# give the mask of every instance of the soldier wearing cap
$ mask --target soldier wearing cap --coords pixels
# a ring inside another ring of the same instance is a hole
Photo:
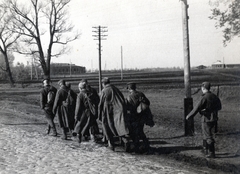
[[[46,133],[49,134],[51,129],[52,129],[53,132],[52,133],[53,136],[57,136],[57,133],[54,121],[55,114],[53,114],[52,110],[54,102],[55,97],[57,90],[54,86],[50,85],[50,79],[47,78],[42,81],[43,83],[43,89],[41,89],[40,94],[40,106],[43,111],[44,111],[45,115],[48,125],[48,127]],[[53,95],[51,99],[52,100],[48,100],[48,97],[49,93],[52,93]]]
[[[114,85],[110,84],[110,79],[106,77],[102,79],[103,90],[101,91],[99,107],[98,118],[102,123],[103,131],[103,133],[106,138],[108,142],[108,148],[114,150],[114,136],[120,137],[123,141],[125,143],[125,147],[128,147],[129,143],[128,142],[128,136],[129,132],[128,128],[126,124],[126,105],[124,97],[120,90],[116,87]],[[128,149],[129,148],[124,149],[127,151]]]
[[[57,115],[58,117],[58,122],[60,127],[61,127],[63,135],[62,134],[62,139],[68,140],[67,139],[67,133],[70,129],[71,131],[71,126],[72,120],[75,118],[70,118],[71,115],[68,114],[68,110],[67,109],[64,105],[64,103],[68,97],[68,88],[67,88],[65,80],[60,80],[58,83],[60,87],[57,92],[56,97],[54,103],[53,109],[53,113]]]
[[[211,84],[208,82],[203,82],[201,86],[202,94],[203,92],[202,97],[195,107],[193,109],[186,117],[187,121],[190,117],[196,116],[195,115],[200,112],[202,125],[203,143],[203,151],[207,158],[215,158],[215,145],[214,147],[215,140],[214,140],[212,131],[218,118],[217,119],[218,111],[222,108],[220,99],[214,94],[210,91]],[[209,149],[209,154],[208,152]]]
[[[132,82],[128,82],[130,83],[127,83],[127,88],[129,92],[129,94],[126,99],[128,116],[129,116],[130,128],[130,135],[132,139],[133,139],[135,152],[140,152],[140,148],[139,150],[140,145],[139,143],[140,139],[143,140],[144,146],[147,151],[149,150],[149,142],[144,132],[144,124],[148,125],[152,127],[154,124],[151,111],[149,107],[144,111],[140,113],[137,112],[137,109],[140,104],[140,102],[142,102],[148,106],[150,105],[150,101],[148,99],[142,92],[136,90],[136,83]]]
[[[96,132],[92,131],[93,128],[96,121],[96,116],[97,106],[95,102],[95,97],[92,91],[87,90],[87,85],[85,81],[80,81],[79,86],[78,85],[79,89],[80,92],[77,97],[77,101],[76,105],[75,116],[76,124],[72,135],[75,136],[79,135],[78,136],[78,142],[81,143],[82,136],[89,135],[89,133],[91,137],[95,142],[96,140]]]
[[[100,133],[99,131],[99,127],[97,122],[98,114],[98,105],[100,100],[97,90],[91,87],[87,79],[82,79],[81,82],[85,84],[86,84],[86,90],[92,93],[92,97],[94,102],[94,104],[96,107],[96,114],[95,112],[94,117],[95,119],[93,121],[91,128],[90,126],[90,131],[84,136],[86,136],[85,139],[90,135],[90,138],[94,140],[95,141],[97,141],[96,136],[96,135]]]

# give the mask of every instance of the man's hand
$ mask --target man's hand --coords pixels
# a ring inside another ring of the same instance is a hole
[[[187,116],[186,119],[187,121],[189,118],[189,116]]]

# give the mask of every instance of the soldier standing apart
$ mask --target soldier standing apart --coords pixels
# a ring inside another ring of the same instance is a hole
[[[96,108],[91,100],[91,96],[94,94],[90,91],[87,91],[86,88],[86,83],[82,82],[80,82],[79,85],[79,89],[80,93],[78,94],[77,99],[75,114],[75,119],[77,122],[77,123],[72,134],[74,137],[78,135],[78,142],[81,143],[82,136],[87,134],[87,132],[89,132],[91,126],[92,126],[95,119],[94,117],[95,117]],[[93,134],[92,136],[94,136]],[[90,133],[91,135],[91,132]]]
[[[53,114],[52,110],[54,102],[55,97],[57,90],[55,87],[50,85],[50,80],[48,79],[44,79],[43,82],[43,88],[40,92],[40,106],[43,111],[44,111],[47,122],[48,123],[47,134],[49,134],[51,129],[52,129],[53,132],[52,133],[53,136],[57,136],[56,126],[55,125],[54,120],[55,114]]]
[[[61,127],[63,135],[62,134],[62,139],[67,140],[67,133],[70,129],[71,120],[74,120],[68,117],[71,116],[68,113],[68,111],[64,105],[68,97],[68,89],[67,89],[65,80],[60,80],[58,83],[60,86],[59,90],[57,92],[56,97],[54,102],[53,111],[54,114],[57,114],[58,118],[59,126]]]
[[[207,158],[215,158],[215,148],[214,143],[215,143],[212,132],[218,118],[218,111],[222,108],[220,99],[214,94],[210,91],[210,86],[211,86],[209,82],[203,82],[201,86],[202,94],[203,92],[202,97],[201,99],[193,109],[186,117],[187,121],[190,117],[196,116],[195,115],[199,112],[201,116],[203,140],[203,150],[206,155]],[[208,152],[209,149],[209,154]]]
[[[128,95],[126,100],[129,119],[130,131],[130,135],[134,143],[134,148],[136,153],[140,152],[139,145],[140,147],[139,141],[143,139],[144,146],[147,151],[149,150],[149,141],[146,136],[143,129],[144,129],[144,125],[146,124],[152,127],[154,125],[153,118],[152,114],[149,107],[150,103],[150,102],[146,96],[141,92],[136,90],[136,83],[130,82],[128,83],[127,84],[127,88],[130,94]],[[140,102],[142,102],[147,106],[145,110],[141,112],[138,112],[137,109],[140,104]]]
[[[127,138],[129,133],[129,132],[128,128],[126,124],[126,105],[124,97],[120,90],[113,85],[110,84],[110,79],[106,77],[102,79],[103,90],[101,92],[100,99],[99,108],[98,115],[99,113],[98,119],[102,122],[103,132],[103,133],[106,138],[108,142],[108,148],[114,150],[114,136],[116,136],[121,137],[125,144],[126,146],[128,142]]]

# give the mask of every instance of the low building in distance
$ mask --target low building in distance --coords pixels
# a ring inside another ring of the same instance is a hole
[[[53,75],[77,75],[81,74],[86,73],[86,68],[82,66],[78,66],[74,64],[66,63],[52,63],[51,66],[50,71],[52,76]]]

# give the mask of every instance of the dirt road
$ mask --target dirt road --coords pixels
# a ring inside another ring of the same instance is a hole
[[[222,173],[219,171],[232,172],[238,171],[234,167],[239,165],[239,155],[236,153],[239,148],[239,113],[236,108],[239,106],[239,87],[230,88],[222,86],[220,96],[223,102],[224,107],[221,113],[219,124],[220,132],[216,136],[217,146],[217,159],[211,160],[206,160],[200,152],[201,138],[201,130],[199,127],[198,118],[196,118],[195,137],[183,137],[182,119],[181,115],[183,111],[181,105],[182,99],[181,97],[182,89],[151,91],[144,91],[151,101],[151,106],[154,116],[156,125],[152,128],[146,127],[145,131],[150,140],[153,151],[153,155],[143,155],[127,154],[120,148],[115,152],[110,151],[101,145],[90,142],[85,142],[80,145],[73,141],[64,141],[59,138],[51,137],[44,135],[45,123],[42,112],[39,107],[39,98],[38,89],[32,88],[2,90],[0,94],[1,99],[0,103],[1,155],[0,161],[1,161],[0,173],[76,173],[80,172],[87,173],[103,173]],[[195,102],[200,95],[194,95]]]

